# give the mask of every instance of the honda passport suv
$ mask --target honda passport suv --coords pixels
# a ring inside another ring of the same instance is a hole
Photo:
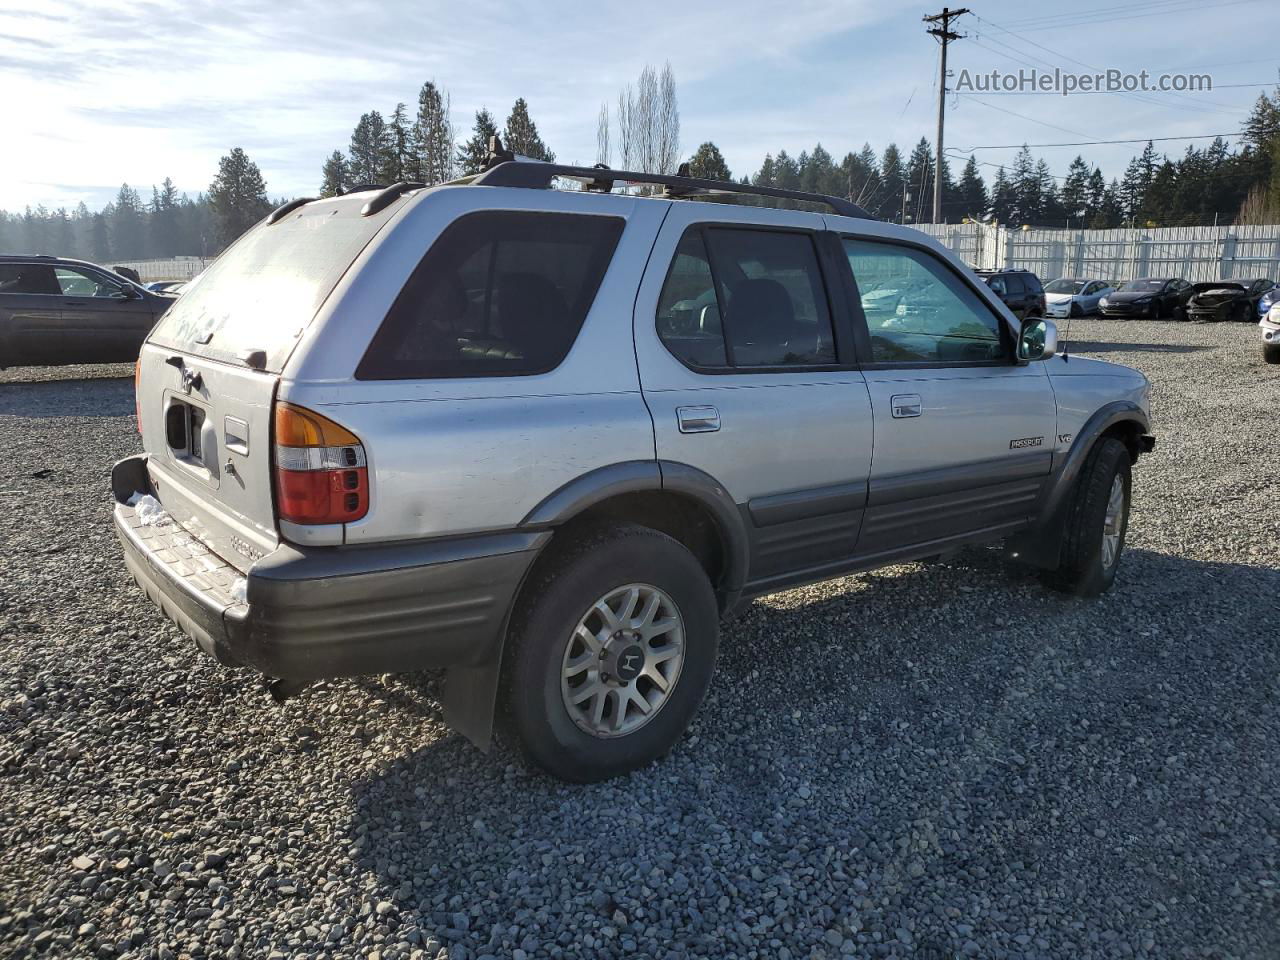
[[[756,595],[999,540],[1010,554],[1044,569],[1052,586],[1090,596],[1112,585],[1124,545],[1134,462],[1150,447],[1147,380],[1127,367],[1057,354],[1054,323],[1037,317],[1021,327],[993,292],[955,256],[918,231],[873,220],[846,200],[726,183],[552,165],[503,157],[499,146],[484,173],[432,189],[409,184],[284,205],[238,240],[176,301],[142,347],[136,392],[144,452],[115,465],[114,519],[129,570],[146,593],[211,657],[262,672],[278,699],[325,678],[447,667],[442,700],[448,722],[484,748],[500,716],[531,760],[563,779],[589,781],[629,771],[666,753],[690,722],[711,680],[722,621]],[[891,309],[871,309],[860,290],[906,290]],[[615,181],[630,181],[652,195],[610,193]],[[583,190],[550,189],[576,177]]]

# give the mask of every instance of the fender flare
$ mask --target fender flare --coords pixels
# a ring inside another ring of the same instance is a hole
[[[705,471],[685,463],[663,460],[625,461],[599,468],[577,477],[545,498],[527,514],[520,524],[521,528],[542,528],[559,526],[587,509],[615,496],[646,491],[675,493],[695,501],[709,513],[716,527],[724,552],[725,568],[719,590],[724,601],[736,600],[746,579],[748,558],[748,538],[741,512],[723,485]]]
[[[1078,432],[1066,454],[1056,461],[1042,491],[1038,516],[1029,529],[1009,540],[1008,551],[1020,560],[1045,569],[1056,569],[1060,561],[1060,549],[1070,497],[1090,452],[1102,434],[1115,425],[1127,422],[1135,424],[1143,434],[1149,433],[1150,419],[1138,404],[1125,399],[1107,403],[1092,414]]]

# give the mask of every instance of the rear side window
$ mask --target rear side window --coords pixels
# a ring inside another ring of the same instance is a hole
[[[62,291],[52,267],[48,265],[24,264],[0,264],[0,293],[19,294],[62,295]]]
[[[1038,278],[1032,274],[1025,274],[1023,277],[1027,291],[1033,294],[1039,294],[1043,292],[1043,289]]]
[[[1010,274],[1006,279],[1009,295],[1014,296],[1022,296],[1026,291],[1026,287],[1022,276],[1015,274]]]
[[[670,352],[690,366],[702,368],[786,367],[835,364],[836,353],[823,281],[812,239],[808,234],[760,230],[694,227],[683,235],[658,302],[657,331]]]
[[[465,215],[446,229],[415,269],[371,343],[356,371],[357,379],[378,380],[530,375],[550,371],[564,359],[582,327],[624,227],[623,219],[588,215],[489,211]]]

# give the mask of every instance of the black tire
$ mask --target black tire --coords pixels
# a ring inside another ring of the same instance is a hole
[[[1263,344],[1263,355],[1264,361],[1268,364],[1280,364],[1280,344]]]
[[[1078,302],[1072,301],[1069,311],[1069,317],[1076,318],[1082,316],[1083,312],[1081,305]]]
[[[516,739],[530,761],[562,780],[585,783],[606,779],[640,768],[667,753],[683,733],[701,703],[713,673],[718,643],[719,610],[707,574],[693,554],[675,539],[649,528],[630,523],[587,531],[545,558],[526,586],[514,612],[504,665],[506,713]],[[565,657],[576,628],[595,603],[618,588],[638,583],[658,588],[673,602],[684,628],[683,661],[664,701],[634,732],[609,737],[597,736],[581,728],[570,713],[561,689]]]
[[[1188,321],[1189,318],[1185,307],[1180,305],[1176,305],[1173,309],[1172,317],[1175,321],[1184,322]]]
[[[1045,583],[1054,589],[1081,596],[1096,596],[1108,590],[1113,584],[1123,552],[1131,499],[1131,470],[1128,449],[1119,439],[1107,437],[1098,441],[1088,455],[1068,508],[1063,539],[1061,561],[1057,570],[1045,572]],[[1123,505],[1119,525],[1119,539],[1112,562],[1108,565],[1103,562],[1103,536],[1108,504],[1114,482],[1119,477],[1122,483]]]

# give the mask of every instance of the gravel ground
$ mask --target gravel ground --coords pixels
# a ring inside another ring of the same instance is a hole
[[[622,780],[585,788],[564,786],[524,767],[508,747],[484,757],[441,723],[435,675],[331,683],[279,708],[250,674],[216,667],[143,600],[126,575],[108,519],[108,465],[137,448],[128,367],[8,372],[0,376],[4,567],[0,608],[0,955],[78,957],[770,957],[1280,957],[1280,433],[1280,370],[1262,365],[1255,327],[1074,321],[1077,351],[1136,365],[1154,380],[1159,448],[1138,466],[1129,548],[1115,591],[1095,602],[1062,599],[984,549],[938,565],[906,565],[761,599],[725,629],[718,677],[691,733],[668,759]]]

